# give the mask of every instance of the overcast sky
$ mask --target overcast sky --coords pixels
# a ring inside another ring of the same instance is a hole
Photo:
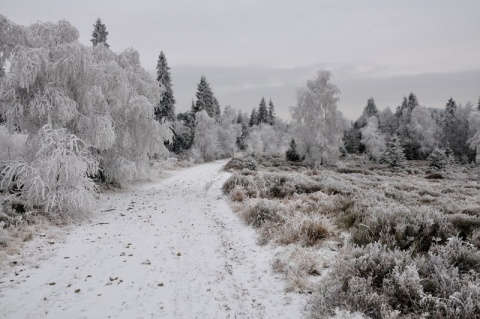
[[[369,97],[373,97],[380,109],[390,106],[393,111],[405,95],[414,92],[423,106],[443,107],[450,96],[460,103],[479,100],[480,91],[480,0],[404,0],[400,1],[378,0],[329,0],[160,0],[154,1],[92,0],[0,0],[0,13],[19,25],[29,25],[37,21],[55,21],[65,19],[79,29],[81,43],[89,45],[95,20],[100,17],[107,27],[109,48],[118,53],[131,46],[139,51],[143,67],[153,73],[160,51],[164,51],[171,69],[178,112],[189,108],[201,75],[206,76],[222,106],[229,105],[249,111],[258,104],[262,96],[272,99],[280,116],[287,119],[289,115],[289,107],[295,105],[295,89],[302,86],[319,69],[329,69],[334,75],[332,80],[342,91],[339,108],[350,119],[358,118]]]

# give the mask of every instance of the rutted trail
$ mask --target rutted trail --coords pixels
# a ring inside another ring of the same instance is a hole
[[[73,228],[63,243],[56,243],[56,252],[47,261],[39,262],[39,268],[29,267],[16,276],[10,273],[0,286],[0,315],[4,318],[300,318],[300,296],[283,293],[283,281],[273,274],[269,263],[272,257],[271,249],[255,245],[255,232],[244,225],[231,211],[221,192],[221,186],[229,175],[219,171],[226,161],[218,161],[185,169],[160,182],[132,186],[128,191],[103,194],[98,207],[99,212],[88,222]]]

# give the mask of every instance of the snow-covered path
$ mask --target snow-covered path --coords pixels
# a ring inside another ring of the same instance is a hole
[[[137,185],[124,192],[105,193],[99,201],[97,214],[90,220],[72,228],[60,243],[53,244],[54,253],[47,259],[38,263],[38,268],[18,265],[5,278],[1,278],[0,291],[0,318],[9,318],[301,318],[300,296],[283,293],[283,281],[272,272],[270,264],[272,252],[269,248],[256,246],[254,231],[241,223],[231,210],[221,192],[221,187],[229,174],[219,171],[226,161],[218,161],[185,169],[160,182]]]

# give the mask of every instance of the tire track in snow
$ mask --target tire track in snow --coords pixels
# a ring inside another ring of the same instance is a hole
[[[111,211],[96,214],[91,220],[73,228],[63,243],[58,243],[56,254],[46,261],[42,261],[39,268],[30,268],[15,277],[13,283],[6,280],[0,286],[0,317],[5,318],[262,318],[300,318],[301,296],[283,293],[283,281],[271,272],[270,261],[273,253],[269,248],[256,246],[254,231],[241,223],[231,210],[221,192],[221,186],[229,175],[219,171],[226,161],[216,161],[182,170],[163,181],[132,186],[127,190],[102,194],[97,211]]]

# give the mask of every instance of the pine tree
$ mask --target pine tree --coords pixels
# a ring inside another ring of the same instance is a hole
[[[262,97],[261,101],[259,105],[258,114],[258,124],[268,124],[270,123],[268,109],[267,110],[265,99]]]
[[[214,97],[214,118],[218,119],[219,118],[221,114],[220,105],[216,97]]]
[[[274,105],[271,99],[270,98],[269,105],[268,113],[269,117],[269,123],[270,125],[274,125],[276,117],[274,106]]]
[[[368,99],[366,107],[364,109],[362,116],[363,118],[367,119],[373,116],[377,116],[378,118],[378,110],[375,103],[374,99],[372,97]]]
[[[259,123],[258,118],[258,114],[256,108],[254,108],[251,113],[249,124],[250,128],[251,127],[255,125],[258,125]]]
[[[286,159],[289,161],[294,161],[292,162],[300,161],[301,158],[300,157],[298,153],[296,148],[296,144],[294,139],[291,139],[290,145],[289,148],[286,152]]]
[[[175,118],[174,104],[176,103],[173,93],[170,72],[170,67],[169,67],[163,51],[161,51],[159,57],[157,65],[157,81],[159,82],[160,86],[164,88],[164,90],[162,98],[159,102],[155,109],[155,117],[157,121],[161,121],[162,119],[166,119],[171,122],[173,122]]]
[[[391,167],[405,167],[405,157],[403,148],[398,137],[399,136],[394,135],[387,144],[387,148],[384,154],[381,159],[381,162],[388,164]]]
[[[109,48],[109,44],[107,42],[107,37],[109,33],[106,31],[106,27],[104,23],[103,25],[100,18],[99,17],[94,25],[94,30],[92,34],[92,38],[91,41],[95,47],[98,43],[102,43],[108,48]]]
[[[465,124],[463,124],[459,117],[458,111],[458,107],[455,101],[451,97],[447,102],[444,112],[443,135],[443,140],[444,144],[448,144],[452,149],[455,155],[460,156],[463,152],[464,146],[462,141],[464,140],[462,132],[463,127],[461,126]]]
[[[480,97],[479,97],[477,106],[477,110],[480,111]]]
[[[218,102],[219,101],[215,102],[216,98],[215,98],[212,90],[209,83],[207,82],[206,77],[202,75],[199,83],[197,87],[197,91],[196,96],[197,100],[193,108],[193,112],[196,113],[200,112],[204,109],[211,118],[216,118],[219,113],[219,107]],[[218,104],[218,109],[216,108]]]
[[[448,164],[448,158],[445,152],[445,151],[435,148],[430,155],[429,155],[427,160],[430,162],[429,166],[435,169],[440,170],[444,169]]]

